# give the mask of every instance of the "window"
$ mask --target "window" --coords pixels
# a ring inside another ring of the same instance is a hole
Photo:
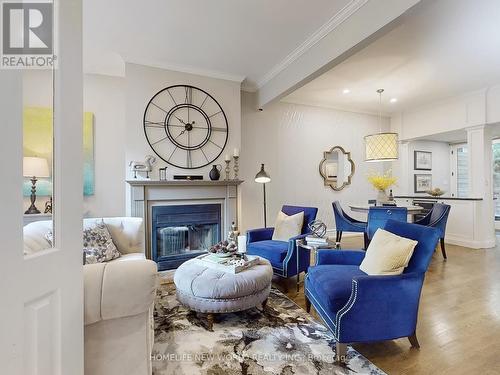
[[[451,179],[452,183],[450,192],[452,196],[459,197],[468,197],[469,193],[469,177],[468,146],[464,144],[457,145],[451,146]]]
[[[500,139],[495,139],[497,140],[493,140],[492,147],[493,171],[493,195],[495,199],[494,202],[495,216],[495,220],[500,220],[500,160]]]
[[[469,192],[468,171],[468,150],[467,146],[462,146],[457,148],[457,197],[467,197]]]

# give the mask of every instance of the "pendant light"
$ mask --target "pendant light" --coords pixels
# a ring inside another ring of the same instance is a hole
[[[382,132],[382,94],[385,89],[378,89],[377,92],[379,95],[379,113],[380,133],[365,136],[365,161],[371,162],[388,161],[398,160],[398,134],[391,132]]]

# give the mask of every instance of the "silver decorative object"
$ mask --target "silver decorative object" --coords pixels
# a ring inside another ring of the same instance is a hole
[[[239,164],[238,165],[239,156],[233,156],[234,160],[234,180],[238,180]]]
[[[131,161],[129,162],[129,166],[131,171],[134,172],[134,179],[138,178],[137,177],[137,173],[140,172],[145,172],[146,174],[146,178],[149,179],[149,174],[153,169],[153,165],[156,161],[156,157],[155,157],[151,155],[147,155],[144,162],[138,161]]]
[[[311,231],[313,235],[317,237],[322,238],[325,236],[327,229],[326,224],[319,220],[315,220],[308,224],[309,231],[310,230]]]
[[[238,229],[235,223],[236,222],[232,222],[231,229],[228,233],[228,238],[226,239],[230,242],[235,242],[236,244],[239,233]]]
[[[227,181],[230,180],[230,160],[225,160],[226,167],[225,168],[225,172],[226,176],[225,180]]]

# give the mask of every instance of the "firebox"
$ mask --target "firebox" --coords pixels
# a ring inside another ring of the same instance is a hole
[[[189,204],[185,205],[174,205],[152,206],[152,259],[157,262],[159,270],[174,269],[187,260],[197,256],[205,252],[208,248],[221,240],[221,204],[200,204],[194,205]]]

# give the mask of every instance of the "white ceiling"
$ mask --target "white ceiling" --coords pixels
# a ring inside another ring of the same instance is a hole
[[[385,88],[383,100],[383,113],[390,113],[414,108],[431,102],[500,83],[500,2],[496,0],[425,0],[401,18],[397,26],[365,48],[321,76],[291,94],[283,100],[294,102],[340,108],[349,110],[375,113],[379,110],[377,88]],[[391,97],[397,97],[397,103],[388,103]],[[351,89],[349,94],[342,93],[345,88]]]
[[[187,71],[240,81],[246,78],[246,85],[251,87],[263,80],[271,70],[353,0],[259,0],[150,0],[146,1],[130,0],[84,0],[84,66],[86,71],[99,72],[99,68],[106,72],[112,71],[115,60],[119,66],[120,57],[126,61]]]

